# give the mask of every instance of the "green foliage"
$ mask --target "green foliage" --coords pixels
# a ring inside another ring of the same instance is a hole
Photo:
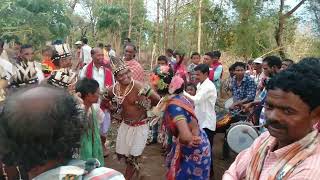
[[[14,38],[26,43],[31,43],[35,45],[39,45],[44,44],[45,41],[57,39],[63,39],[70,33],[69,30],[71,26],[71,22],[66,13],[66,7],[64,1],[46,0],[11,0],[0,4],[0,14],[1,18],[0,23],[0,32],[4,38],[6,38],[9,40]]]

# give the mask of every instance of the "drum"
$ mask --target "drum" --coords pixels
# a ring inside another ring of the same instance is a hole
[[[230,98],[226,101],[225,100],[224,106],[226,110],[227,108],[227,110],[232,106],[233,102],[233,98],[232,97]]]
[[[254,141],[259,135],[256,129],[252,127],[253,125],[252,123],[246,122],[236,122],[238,123],[233,123],[227,131],[227,137],[226,137],[228,145],[229,145],[230,149],[237,153],[239,153],[243,150],[251,146]]]

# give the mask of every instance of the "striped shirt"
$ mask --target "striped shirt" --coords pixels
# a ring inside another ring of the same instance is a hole
[[[133,59],[129,61],[125,61],[126,66],[129,68],[132,73],[132,78],[137,81],[144,82],[144,77],[145,75],[144,70],[140,63],[137,61]]]
[[[225,173],[222,180],[226,180],[245,179],[246,171],[249,166],[250,161],[255,148],[256,150],[266,139],[269,135],[269,132],[265,132],[259,137],[254,141],[253,145],[239,154],[229,168]],[[293,171],[289,177],[290,180],[310,180],[319,179],[320,175],[319,166],[320,168],[320,141],[319,141],[315,152],[295,167]],[[267,153],[261,173],[259,180],[263,180],[268,179],[269,173],[275,166],[279,158],[285,154],[295,143],[289,145],[271,152],[270,149]],[[318,135],[318,140],[320,140],[320,135]]]

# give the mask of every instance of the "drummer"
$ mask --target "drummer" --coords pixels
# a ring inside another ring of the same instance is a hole
[[[318,179],[320,175],[319,167],[320,165],[320,136],[318,131],[312,127],[320,120],[320,85],[320,72],[319,74],[320,63],[315,63],[312,65],[306,62],[316,60],[320,62],[320,59],[311,58],[303,60],[285,71],[281,72],[272,78],[267,85],[267,96],[265,106],[266,126],[268,130],[255,140],[252,146],[239,154],[233,163],[225,173],[223,177],[224,180],[237,179]]]
[[[230,108],[231,109],[236,109],[240,107],[243,104],[254,100],[256,92],[256,87],[257,87],[254,81],[249,75],[245,74],[246,66],[246,64],[242,62],[238,62],[234,63],[234,77],[232,78],[231,85],[233,99],[233,103]]]

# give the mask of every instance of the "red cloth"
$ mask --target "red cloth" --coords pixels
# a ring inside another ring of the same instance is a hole
[[[222,67],[222,64],[218,61],[214,62],[211,66],[211,70],[209,72],[209,79],[212,81],[214,81],[214,73],[217,67],[221,65]],[[221,77],[222,79],[222,74]]]
[[[112,86],[113,82],[112,78],[112,74],[111,70],[107,69],[109,68],[104,68],[104,74],[105,76],[104,81],[104,85],[107,86]],[[88,64],[86,71],[86,76],[88,79],[92,79],[93,75],[93,67],[94,65],[92,61],[90,64]]]
[[[113,85],[112,72],[108,68],[104,68],[104,73],[105,77],[104,80],[104,84],[106,87],[111,86]],[[88,79],[92,79],[93,77],[93,67],[94,65],[92,61],[90,64],[88,64],[86,71],[86,76]],[[109,102],[106,100],[102,100],[101,105],[100,103],[100,107],[104,112],[107,109],[108,105]]]
[[[126,61],[125,62],[126,66],[131,70],[132,74],[132,78],[137,81],[144,82],[144,79],[145,75],[144,70],[138,61],[137,61],[133,59],[134,60]]]

